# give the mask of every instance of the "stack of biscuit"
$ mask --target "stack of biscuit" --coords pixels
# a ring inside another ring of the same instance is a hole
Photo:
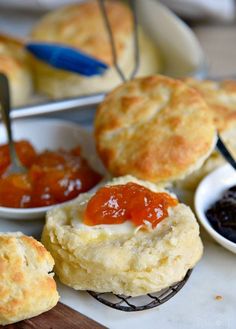
[[[88,203],[97,193],[93,192],[84,194],[69,204],[54,209],[48,213],[42,237],[42,241],[55,258],[55,271],[63,283],[79,290],[93,290],[99,292],[110,292],[132,296],[137,296],[158,291],[184,278],[186,272],[196,264],[202,255],[202,245],[199,235],[199,229],[195,216],[189,207],[180,203],[173,207],[169,207],[167,216],[154,228],[150,226],[138,228],[130,222],[129,218],[122,224],[106,224],[86,225],[84,219]],[[98,152],[105,166],[113,176],[122,176],[106,184],[107,187],[125,185],[130,182],[143,186],[156,193],[171,193],[160,186],[185,177],[201,167],[214,148],[216,140],[216,130],[206,103],[198,92],[181,81],[158,75],[142,78],[137,78],[121,85],[109,93],[98,109],[95,120],[95,136]],[[119,204],[114,196],[104,204],[112,209],[119,211]],[[144,198],[144,204],[149,203]],[[101,211],[107,213],[102,207]]]

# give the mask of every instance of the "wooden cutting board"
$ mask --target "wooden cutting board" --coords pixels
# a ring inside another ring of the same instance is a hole
[[[79,329],[77,328],[86,329],[98,329],[107,328],[102,325],[87,317],[76,311],[61,303],[58,303],[53,309],[36,317],[23,321],[13,324],[5,326],[0,326],[0,329]]]

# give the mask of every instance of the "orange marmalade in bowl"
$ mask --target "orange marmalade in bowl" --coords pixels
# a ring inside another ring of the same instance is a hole
[[[135,226],[139,226],[149,222],[154,230],[158,223],[168,216],[168,207],[173,207],[179,204],[177,200],[167,193],[163,192],[154,192],[145,187],[131,182],[124,185],[113,185],[100,188],[90,200],[85,211],[84,222],[87,225],[114,224],[120,224],[129,219]]]
[[[15,208],[29,208],[42,207],[61,203],[73,199],[81,193],[87,191],[93,187],[101,180],[102,176],[91,168],[85,159],[81,155],[80,147],[79,146],[69,151],[62,150],[52,151],[47,150],[41,153],[37,153],[33,146],[27,141],[23,140],[15,143],[16,151],[22,164],[28,168],[27,174],[13,174],[6,176],[5,173],[10,163],[10,159],[8,145],[0,145],[0,206]]]

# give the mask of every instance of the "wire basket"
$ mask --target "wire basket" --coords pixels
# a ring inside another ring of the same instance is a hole
[[[135,297],[130,296],[118,295],[110,293],[97,293],[92,291],[88,291],[89,294],[98,301],[110,307],[118,310],[127,312],[142,311],[157,307],[163,304],[175,295],[185,284],[189,278],[191,274],[192,270],[188,270],[183,280],[176,283],[167,288],[160,291],[156,293],[148,294],[143,296]]]

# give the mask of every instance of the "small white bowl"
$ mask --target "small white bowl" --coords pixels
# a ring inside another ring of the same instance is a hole
[[[199,185],[196,191],[194,200],[195,206],[195,210],[199,220],[203,226],[212,237],[214,239],[220,244],[227,249],[236,254],[236,243],[233,242],[227,239],[220,234],[212,227],[207,218],[205,214],[206,210],[221,197],[222,193],[226,190],[232,186],[236,184],[236,171],[228,164],[224,166],[217,169],[204,178]]]
[[[13,135],[15,141],[22,139],[25,139],[30,141],[37,151],[41,152],[47,149],[52,150],[57,150],[61,148],[67,150],[69,150],[79,145],[83,155],[88,161],[92,168],[101,173],[105,173],[103,167],[96,154],[94,142],[91,134],[87,130],[76,124],[66,121],[51,119],[32,119],[20,120],[13,122]],[[44,217],[46,211],[47,211],[54,206],[49,206],[45,207],[23,209],[4,207],[0,207],[0,217],[7,219],[22,220],[28,220],[42,218]],[[0,145],[7,142],[5,127],[0,123]]]

